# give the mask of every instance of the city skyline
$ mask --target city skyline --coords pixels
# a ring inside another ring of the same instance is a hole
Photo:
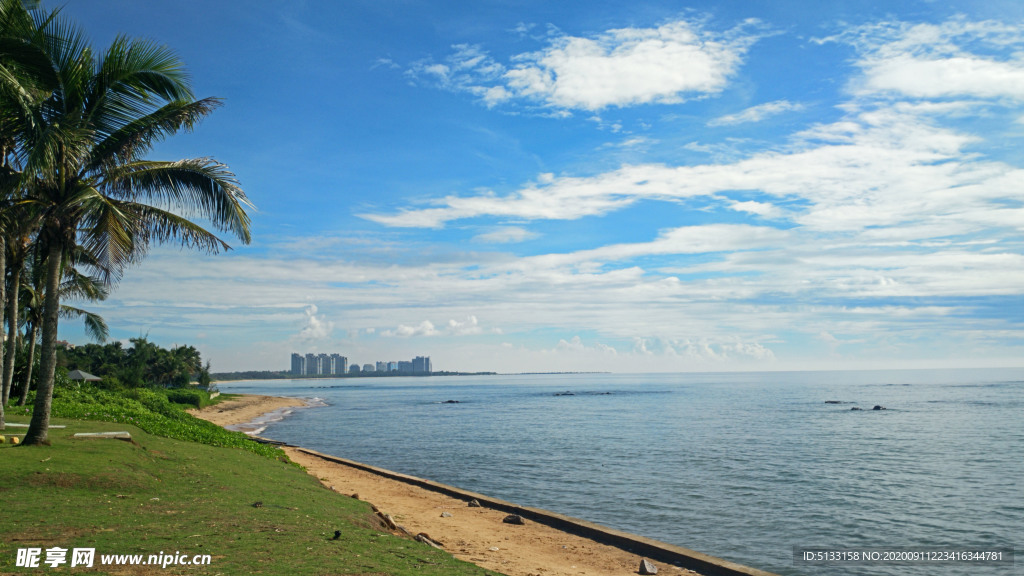
[[[427,374],[433,373],[432,363],[429,356],[416,356],[410,361],[377,361],[373,363],[366,363],[361,366],[357,363],[349,364],[348,357],[335,353],[311,353],[301,354],[296,352],[291,354],[290,373],[296,375],[342,375],[355,373],[376,372],[385,372]]]
[[[641,372],[1017,366],[1024,362],[1024,89],[1024,2],[810,2],[539,2],[462,4],[377,2],[217,2],[142,3],[125,0],[69,0],[62,12],[82,24],[95,46],[108,46],[119,32],[168,44],[189,67],[197,97],[223,97],[223,105],[193,130],[156,146],[152,158],[215,157],[234,172],[253,203],[252,244],[212,257],[160,246],[127,272],[105,303],[77,303],[105,317],[116,340],[148,334],[155,343],[195,345],[218,371],[280,368],[281,349],[345,350],[353,358],[410,358],[428,348],[436,363],[465,370]],[[60,339],[86,341],[79,323],[62,319]]]

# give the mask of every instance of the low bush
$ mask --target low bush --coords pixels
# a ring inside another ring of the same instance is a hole
[[[166,389],[167,398],[173,403],[187,405],[198,409],[204,407],[209,404],[209,394],[196,389],[184,388]]]
[[[90,383],[78,383],[67,380],[66,376],[58,375],[54,391],[51,413],[51,417],[104,421],[132,424],[151,434],[182,440],[197,442],[214,446],[241,448],[271,458],[284,458],[284,453],[278,448],[256,442],[241,432],[234,432],[188,414],[182,406],[168,399],[167,392],[140,388],[117,391],[104,390]]]

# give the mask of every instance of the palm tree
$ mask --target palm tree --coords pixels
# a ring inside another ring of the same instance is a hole
[[[40,274],[32,274],[40,267],[31,265],[26,271],[29,281],[22,284],[22,301],[27,343],[27,357],[23,382],[18,403],[19,406],[25,406],[31,386],[38,332],[43,319],[43,280]],[[61,299],[72,298],[93,301],[101,301],[107,298],[108,292],[105,286],[94,278],[83,274],[73,267],[65,265],[65,277],[61,285]],[[82,318],[84,322],[86,335],[98,342],[103,343],[109,336],[109,331],[104,319],[96,314],[79,308],[61,304],[60,317],[66,319]],[[81,259],[87,255],[80,254]]]
[[[49,25],[43,23],[48,19],[40,14],[41,20],[34,20],[21,0],[0,0],[0,279],[6,278],[8,233],[18,221],[12,215],[12,205],[17,199],[22,186],[21,157],[17,133],[19,124],[27,120],[31,106],[40,100],[55,83],[56,78],[36,40]],[[0,280],[0,330],[2,330],[7,296],[4,282]],[[0,402],[0,430],[4,429],[4,402]],[[8,389],[0,385],[0,400],[6,401]],[[5,358],[5,352],[0,345],[0,359]],[[8,354],[7,361],[12,361]]]
[[[33,235],[36,229],[36,220],[31,212],[20,206],[14,206],[7,209],[8,218],[6,241],[8,252],[7,266],[9,270],[9,289],[7,295],[7,306],[8,338],[2,364],[2,381],[0,381],[0,404],[6,404],[9,396],[13,378],[19,322],[19,299],[23,272],[33,244]]]
[[[60,82],[50,96],[31,108],[31,121],[19,124],[18,140],[25,151],[25,197],[18,203],[36,209],[40,219],[38,240],[45,249],[45,290],[39,382],[32,419],[23,445],[46,444],[53,389],[62,264],[79,247],[96,258],[95,272],[107,283],[117,282],[126,266],[142,257],[151,243],[173,241],[214,254],[231,246],[189,218],[199,217],[248,244],[250,237],[247,207],[251,206],[233,174],[225,166],[209,158],[151,162],[143,158],[156,142],[181,130],[189,130],[220,104],[216,98],[194,100],[183,64],[170,50],[148,41],[120,37],[98,58],[81,40],[81,33],[57,19],[53,34],[37,36]]]

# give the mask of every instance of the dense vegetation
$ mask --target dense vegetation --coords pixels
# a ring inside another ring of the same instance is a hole
[[[131,347],[125,348],[120,341],[104,345],[90,344],[59,350],[58,364],[70,370],[77,369],[101,377],[105,388],[172,387],[184,387],[195,381],[204,388],[210,385],[209,363],[204,366],[199,351],[191,346],[179,346],[167,349],[154,344],[144,337],[130,339]]]

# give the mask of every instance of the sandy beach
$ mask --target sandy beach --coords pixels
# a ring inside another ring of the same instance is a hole
[[[326,485],[341,494],[354,495],[371,503],[413,534],[426,533],[457,558],[512,576],[575,576],[582,575],[605,576],[637,574],[642,557],[622,550],[529,521],[523,526],[503,523],[507,514],[496,510],[469,507],[461,500],[307,454],[293,448],[285,448],[287,455]],[[267,413],[304,405],[300,399],[263,396],[243,396],[191,413],[219,425],[245,429],[247,424],[257,420],[248,429],[257,429],[263,426],[258,420]],[[660,574],[680,575],[697,573],[656,562]]]
[[[265,426],[265,422],[274,419],[285,416],[288,410],[307,405],[300,399],[294,398],[254,395],[243,395],[236,399],[226,400],[201,410],[195,409],[188,410],[189,413],[223,427],[252,434],[261,431]]]

